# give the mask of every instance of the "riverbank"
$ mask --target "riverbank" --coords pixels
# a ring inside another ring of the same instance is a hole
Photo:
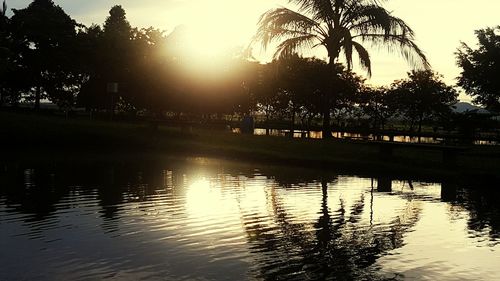
[[[327,169],[347,173],[371,173],[420,177],[483,177],[500,178],[500,147],[490,146],[474,146],[458,154],[455,167],[442,164],[442,156],[440,151],[411,147],[397,147],[390,158],[381,157],[378,145],[373,143],[341,140],[291,139],[278,137],[243,135],[222,131],[203,129],[186,129],[160,126],[156,129],[147,123],[135,122],[113,122],[64,119],[65,118],[6,112],[0,112],[0,127],[1,149],[4,158],[35,157],[47,158],[68,157],[72,155],[85,155],[95,157],[128,157],[132,155],[148,154],[169,156],[212,157],[240,161],[252,161],[265,164],[291,165],[302,167]]]

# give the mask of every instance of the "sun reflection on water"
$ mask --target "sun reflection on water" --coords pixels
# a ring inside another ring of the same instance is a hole
[[[106,172],[99,188],[71,181],[63,188],[55,186],[44,188],[42,169],[33,169],[36,177],[26,178],[22,169],[18,190],[0,193],[0,221],[2,225],[0,245],[5,254],[0,257],[0,262],[12,271],[0,272],[0,279],[9,280],[21,267],[7,256],[20,257],[35,271],[43,272],[45,265],[52,272],[64,272],[69,279],[81,279],[87,274],[94,279],[101,279],[111,272],[120,272],[122,279],[135,279],[154,274],[151,280],[207,279],[211,280],[280,279],[301,280],[305,278],[328,279],[331,274],[356,279],[370,280],[379,275],[390,278],[396,275],[411,278],[429,280],[475,279],[496,280],[500,276],[496,269],[499,262],[495,208],[484,209],[485,203],[495,203],[481,193],[459,188],[451,182],[435,183],[321,174],[308,177],[306,172],[272,173],[245,166],[233,167],[223,162],[198,158],[188,160],[188,168],[178,167],[136,171],[113,169],[112,180]],[[43,195],[51,206],[42,208]],[[19,243],[30,247],[25,253]],[[28,181],[33,188],[23,188]],[[44,248],[48,251],[32,251]],[[125,253],[125,259],[118,253]]]

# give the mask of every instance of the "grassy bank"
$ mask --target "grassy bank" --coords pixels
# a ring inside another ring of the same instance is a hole
[[[279,137],[236,135],[229,132],[199,129],[189,130],[160,126],[156,131],[146,123],[123,123],[83,120],[67,120],[63,118],[6,112],[0,112],[0,133],[2,154],[6,157],[28,157],[38,155],[53,157],[81,154],[103,157],[107,155],[127,155],[145,153],[184,156],[204,156],[238,160],[252,161],[268,164],[280,164],[328,169],[349,173],[382,173],[424,177],[459,176],[465,177],[476,176],[500,178],[500,147],[475,146],[458,155],[456,167],[449,167],[442,164],[441,152],[419,148],[405,147],[395,149],[392,158],[381,158],[378,144],[333,140],[291,139]]]

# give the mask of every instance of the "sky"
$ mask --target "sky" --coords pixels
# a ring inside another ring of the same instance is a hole
[[[259,16],[268,9],[283,6],[293,8],[286,0],[129,0],[114,1],[106,0],[54,0],[56,4],[62,7],[72,18],[85,25],[96,24],[103,24],[111,7],[115,5],[122,5],[132,26],[137,27],[155,27],[170,33],[177,25],[188,25],[192,31],[192,42],[200,53],[211,54],[225,50],[233,46],[246,46],[255,32]],[[462,41],[472,46],[476,45],[474,30],[500,25],[497,14],[500,9],[500,1],[496,0],[422,0],[418,1],[402,0],[386,0],[382,5],[396,16],[402,18],[416,33],[417,44],[426,54],[434,70],[444,76],[444,81],[450,85],[455,85],[460,70],[456,65],[454,53]],[[375,85],[387,85],[395,80],[405,78],[407,73],[412,68],[397,54],[388,54],[384,50],[371,49],[372,65],[372,77],[366,82]],[[31,1],[29,0],[7,0],[8,8],[25,8]],[[256,57],[262,60],[269,60],[273,51],[270,47],[265,53],[257,46],[254,50]],[[304,54],[325,58],[326,52],[319,50]],[[460,100],[469,101],[469,97],[461,93]],[[354,71],[363,74],[362,69],[354,67]]]

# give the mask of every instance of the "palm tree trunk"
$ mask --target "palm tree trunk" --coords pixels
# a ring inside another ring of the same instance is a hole
[[[324,105],[323,120],[323,128],[322,135],[323,139],[328,139],[332,138],[331,132],[330,115],[331,108],[330,107],[330,102],[331,98],[335,96],[335,79],[336,75],[335,64],[335,52],[331,52],[329,49],[329,63],[328,63],[332,76],[330,86],[329,93],[325,93],[324,98],[324,102],[323,107]],[[332,97],[328,96],[331,95]]]
[[[321,182],[322,192],[321,210],[319,213],[321,214],[316,225],[317,228],[316,233],[319,249],[322,253],[323,257],[326,253],[327,247],[332,238],[331,219],[328,206],[328,184],[326,180],[322,178]]]

